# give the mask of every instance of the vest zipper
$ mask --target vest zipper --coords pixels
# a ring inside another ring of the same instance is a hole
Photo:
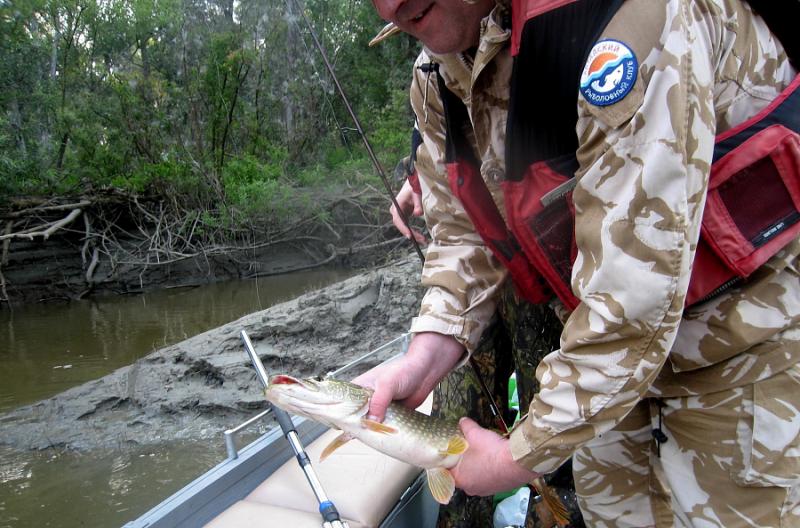
[[[718,287],[701,299],[695,302],[693,305],[697,305],[705,302],[711,299],[735,286],[739,284],[743,281],[742,277],[734,277],[728,281]]]

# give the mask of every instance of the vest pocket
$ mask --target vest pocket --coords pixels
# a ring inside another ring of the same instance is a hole
[[[731,151],[712,166],[709,186],[702,226],[702,236],[716,255],[739,277],[747,277],[800,233],[800,135],[781,125],[772,125],[758,132]]]
[[[743,412],[737,427],[737,445],[734,451],[732,469],[732,479],[743,486],[769,487],[774,486],[788,488],[796,486],[800,472],[800,368],[796,365],[787,370],[745,388],[746,395],[743,401]]]

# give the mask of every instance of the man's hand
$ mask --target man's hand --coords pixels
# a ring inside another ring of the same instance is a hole
[[[524,468],[516,463],[511,456],[509,440],[489,430],[482,428],[475,422],[468,418],[462,418],[459,424],[469,446],[457,465],[450,470],[455,479],[456,487],[462,489],[469,495],[486,496],[516,488],[531,482],[539,475]]]
[[[378,421],[382,421],[387,407],[394,400],[398,400],[407,407],[414,408],[421,404],[439,381],[458,363],[464,353],[464,347],[451,336],[430,332],[423,332],[415,335],[406,354],[394,361],[380,365],[355,378],[352,382],[375,389],[370,401],[369,416]]]
[[[414,217],[423,215],[421,196],[414,192],[409,181],[407,179],[395,198],[402,211],[408,219],[412,213]],[[423,234],[415,230],[407,228],[393,203],[390,208],[393,224],[403,236],[410,239],[413,233],[414,238],[421,244],[426,244],[427,240]]]

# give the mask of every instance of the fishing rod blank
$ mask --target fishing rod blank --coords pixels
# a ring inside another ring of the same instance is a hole
[[[294,6],[298,10],[319,53],[352,120],[363,142],[369,157],[388,194],[390,200],[406,228],[412,232],[407,214],[399,205],[383,168],[374,151],[368,138],[361,125],[360,121],[350,103],[345,91],[342,87],[325,50],[312,26],[310,21],[306,15],[302,0],[293,0]],[[424,264],[425,258],[415,237],[411,235],[410,240],[420,260]]]
[[[348,528],[347,523],[341,520],[335,505],[329,500],[312,466],[309,458],[298,436],[291,418],[287,412],[275,406],[270,404],[284,435],[291,446],[302,469],[319,503],[319,511],[323,519],[323,528]],[[250,340],[245,330],[241,330],[240,336],[257,374],[265,389],[268,387],[269,381],[267,373]]]

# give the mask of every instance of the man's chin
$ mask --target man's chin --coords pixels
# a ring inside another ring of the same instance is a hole
[[[462,49],[462,46],[452,45],[454,44],[438,43],[427,43],[423,41],[423,45],[430,51],[438,55],[453,54],[462,52],[470,48],[468,47]]]

